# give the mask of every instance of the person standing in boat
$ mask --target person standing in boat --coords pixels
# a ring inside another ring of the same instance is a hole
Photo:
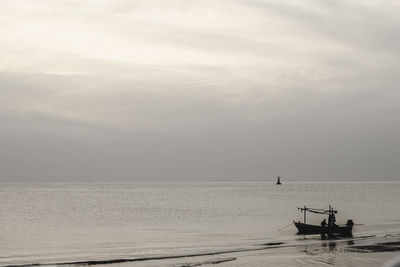
[[[335,213],[336,212],[332,211],[332,225],[335,225],[336,221]]]
[[[329,212],[328,223],[329,228],[330,226],[335,225],[336,220],[333,209],[332,211]]]

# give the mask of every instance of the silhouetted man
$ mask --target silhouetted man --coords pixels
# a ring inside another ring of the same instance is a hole
[[[322,219],[324,220],[321,222],[322,231],[322,234],[325,234],[326,232],[326,228],[327,222],[326,224],[326,219]]]

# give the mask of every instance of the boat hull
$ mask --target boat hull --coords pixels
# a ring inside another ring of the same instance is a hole
[[[298,234],[306,235],[317,234],[332,236],[336,236],[334,235],[348,237],[352,236],[352,225],[347,225],[341,226],[335,225],[326,227],[324,230],[321,226],[315,225],[306,224],[298,222],[294,222],[295,225],[298,230]]]

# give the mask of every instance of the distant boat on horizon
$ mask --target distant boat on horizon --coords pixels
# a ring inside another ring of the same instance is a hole
[[[281,185],[282,184],[280,180],[280,176],[277,177],[277,182],[276,183],[277,185]]]

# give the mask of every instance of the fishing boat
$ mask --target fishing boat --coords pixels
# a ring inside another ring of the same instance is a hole
[[[309,208],[305,206],[297,209],[304,213],[304,221],[303,223],[299,221],[298,222],[294,221],[295,226],[298,230],[298,234],[306,235],[315,234],[319,234],[325,236],[325,235],[332,236],[339,236],[348,237],[352,236],[353,220],[348,220],[346,224],[342,225],[336,225],[336,219],[335,214],[337,214],[337,210],[335,210],[330,205],[328,210],[322,209]],[[313,213],[319,214],[328,215],[328,224],[325,219],[321,222],[321,225],[314,225],[306,223],[306,211]]]
[[[277,177],[277,182],[276,183],[277,185],[281,185],[280,178],[280,176]]]

